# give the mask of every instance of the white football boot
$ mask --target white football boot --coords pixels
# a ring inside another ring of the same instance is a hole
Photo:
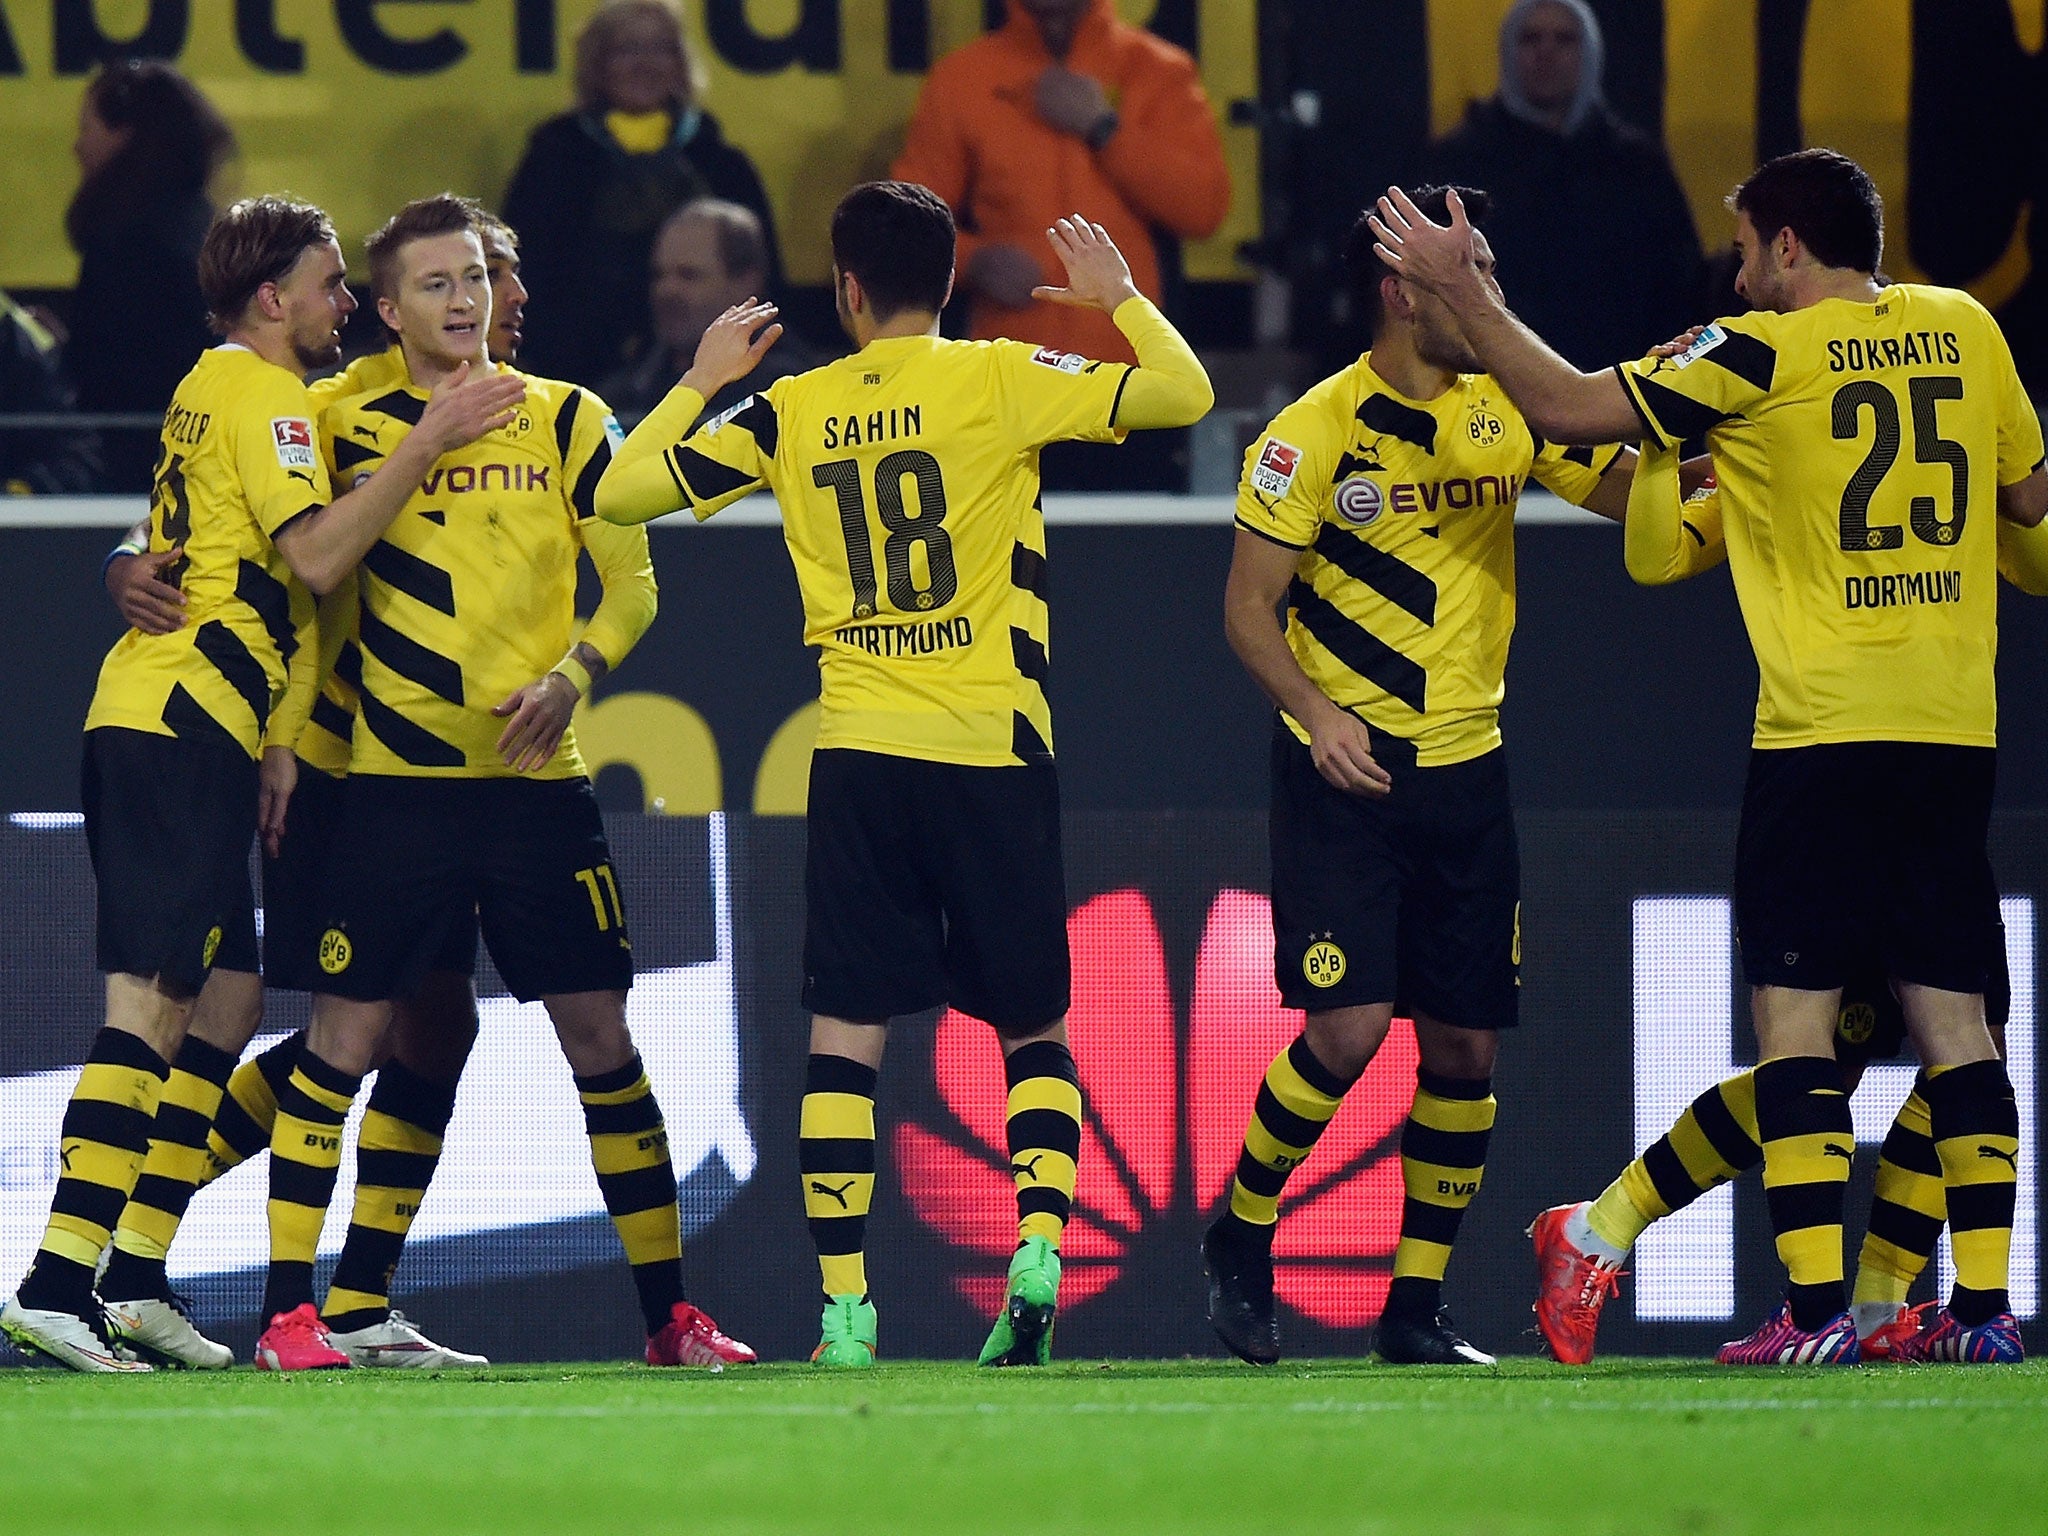
[[[104,1303],[110,1330],[115,1339],[146,1359],[193,1370],[222,1370],[234,1364],[233,1351],[203,1336],[175,1302],[155,1298],[131,1301],[113,1301]]]
[[[0,1330],[25,1354],[40,1355],[70,1369],[90,1373],[145,1373],[152,1369],[147,1363],[123,1357],[86,1319],[75,1314],[24,1307],[13,1297],[0,1310]]]
[[[351,1331],[328,1330],[331,1346],[347,1355],[356,1367],[407,1369],[443,1369],[487,1366],[490,1362],[484,1356],[457,1351],[434,1342],[406,1319],[402,1312],[394,1310],[381,1322]]]

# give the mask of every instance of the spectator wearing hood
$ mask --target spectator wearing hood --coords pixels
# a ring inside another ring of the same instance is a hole
[[[1616,117],[1603,95],[1604,49],[1599,23],[1584,0],[1517,0],[1499,33],[1500,87],[1495,98],[1472,104],[1462,125],[1426,152],[1422,180],[1485,188],[1493,197],[1487,232],[1498,262],[1501,284],[1517,314],[1579,368],[1598,368],[1641,353],[1703,317],[1704,263],[1688,203],[1662,145]]]
[[[1186,52],[1117,17],[1110,0],[1010,0],[1006,25],[939,60],[925,83],[893,177],[930,186],[951,206],[958,221],[958,283],[969,299],[971,336],[1013,338],[1105,360],[1135,361],[1128,344],[1105,314],[1031,299],[1031,288],[1065,281],[1045,234],[1055,218],[1079,212],[1105,228],[1130,263],[1136,287],[1156,301],[1162,288],[1154,228],[1185,239],[1213,234],[1229,209],[1230,187],[1220,136],[1193,59]]]
[[[585,26],[576,43],[577,107],[536,127],[504,199],[504,220],[520,233],[523,278],[536,296],[525,311],[521,363],[551,376],[593,386],[621,363],[624,341],[648,332],[649,250],[670,214],[692,199],[715,197],[747,207],[762,226],[771,286],[779,286],[781,269],[770,209],[759,176],[745,153],[724,140],[716,120],[698,106],[701,80],[673,0],[608,0]]]

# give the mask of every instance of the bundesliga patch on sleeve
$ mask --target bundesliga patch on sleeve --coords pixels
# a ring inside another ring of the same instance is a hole
[[[1088,360],[1083,356],[1046,347],[1042,347],[1033,353],[1032,362],[1071,375],[1078,375],[1085,369]]]
[[[1277,438],[1268,437],[1251,472],[1251,481],[1255,490],[1264,495],[1277,498],[1285,495],[1290,489],[1300,465],[1302,450]]]
[[[314,445],[314,431],[311,422],[303,418],[274,418],[271,424],[277,461],[285,469],[313,469],[316,465],[316,453]]]
[[[714,433],[733,420],[754,403],[756,397],[751,394],[714,417],[703,425],[699,430],[706,434]]]
[[[604,433],[614,451],[623,446],[626,435],[615,414],[607,414],[603,420]]]
[[[1687,348],[1669,359],[1669,366],[1675,370],[1685,368],[1723,343],[1729,335],[1719,324],[1708,324]]]

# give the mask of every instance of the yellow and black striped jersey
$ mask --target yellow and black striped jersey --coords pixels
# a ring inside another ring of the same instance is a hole
[[[1478,757],[1501,743],[1498,718],[1515,615],[1513,514],[1523,485],[1530,476],[1569,501],[1584,502],[1621,450],[1561,447],[1540,442],[1491,377],[1465,374],[1433,401],[1408,400],[1378,376],[1367,354],[1287,407],[1248,451],[1235,514],[1238,527],[1301,553],[1288,595],[1287,641],[1303,671],[1327,697],[1379,730],[1414,742],[1420,766],[1442,766]],[[1308,740],[1302,726],[1283,715],[1298,738]]]
[[[1957,289],[1893,284],[1871,301],[1829,299],[1789,314],[1761,312],[1718,321],[1677,357],[1625,363],[1617,371],[1652,440],[1667,445],[1704,433],[1714,458],[1731,572],[1761,675],[1754,743],[1763,748],[1870,739],[1992,746],[1996,740],[1996,490],[2028,476],[2044,455],[2041,430],[1996,323],[1977,301]]]
[[[358,570],[357,633],[342,647],[336,671],[357,699],[348,770],[359,773],[455,777],[511,776],[495,745],[506,723],[490,711],[515,691],[551,670],[577,638],[574,603],[578,554],[587,546],[609,586],[624,571],[643,583],[649,598],[642,621],[622,641],[584,634],[615,665],[651,619],[653,582],[644,529],[618,529],[593,517],[592,498],[619,429],[601,400],[578,386],[524,375],[527,394],[514,423],[442,457]],[[349,488],[376,470],[421,417],[428,395],[402,374],[330,403],[321,418],[337,488]],[[566,779],[585,772],[571,732],[538,777]],[[345,728],[345,716],[315,707],[314,724],[333,735]]]
[[[1132,368],[1006,341],[967,342],[917,336],[876,339],[855,355],[774,383],[664,452],[680,498],[701,520],[764,485],[775,493],[805,606],[805,642],[820,650],[821,702],[818,748],[849,748],[966,765],[1001,766],[1051,757],[1044,525],[1039,500],[1038,454],[1053,440],[1117,440],[1117,406]]]
[[[111,649],[102,666],[85,728],[116,727],[232,744],[254,756],[259,752],[314,608],[311,594],[292,574],[273,540],[287,524],[330,501],[328,477],[319,460],[313,409],[303,380],[239,345],[209,349],[180,383],[167,410],[153,482],[149,533],[152,552],[183,546],[184,557],[165,573],[187,597],[186,623],[174,632],[154,636],[132,629]]]

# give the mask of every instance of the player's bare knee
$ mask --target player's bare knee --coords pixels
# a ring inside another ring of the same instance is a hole
[[[563,1052],[575,1075],[587,1077],[615,1071],[631,1062],[636,1051],[626,1024],[625,993],[605,991],[545,996],[542,1000],[556,1031]]]
[[[478,1035],[478,1013],[471,978],[454,972],[430,972],[412,994],[395,1004],[390,1037],[391,1054],[418,1075],[432,1082],[453,1083],[459,1079]]]
[[[363,1002],[325,994],[316,996],[306,1035],[306,1048],[321,1061],[345,1073],[360,1075],[369,1071],[381,1058],[392,1012],[390,1002]]]
[[[1467,1029],[1419,1016],[1415,1021],[1419,1063],[1422,1069],[1440,1077],[1468,1080],[1480,1080],[1492,1077],[1497,1058],[1499,1037],[1496,1031]]]
[[[1311,1053],[1335,1075],[1347,1080],[1357,1077],[1373,1059],[1390,1029],[1393,1009],[1391,1003],[1344,1008],[1307,1014],[1304,1030]]]
[[[1905,1016],[1908,1033],[1924,1064],[1931,1066],[1953,1066],[1997,1058],[2001,1055],[1986,1023],[1982,995],[1961,993],[1900,981],[1895,985]]]
[[[1049,1024],[1025,1026],[993,1025],[1005,1057],[1022,1047],[1039,1042],[1050,1042],[1062,1045],[1068,1044],[1065,1016]]]
[[[252,972],[216,969],[210,974],[197,999],[186,1031],[189,1035],[237,1057],[261,1027],[264,1012],[263,977]]]
[[[184,1036],[196,1002],[196,993],[185,993],[163,979],[113,973],[106,976],[106,1026],[140,1037],[164,1060],[173,1058]]]

